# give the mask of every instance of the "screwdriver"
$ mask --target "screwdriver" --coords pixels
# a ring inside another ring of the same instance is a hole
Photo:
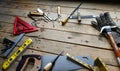
[[[55,63],[59,57],[61,55],[63,55],[61,54],[65,51],[62,51],[55,59],[44,66],[44,71],[51,71],[53,67],[55,64]]]
[[[37,8],[37,11],[41,14],[39,15],[43,15],[43,17],[49,21],[53,21],[45,14],[47,13],[45,13],[39,8]]]
[[[81,21],[81,18],[79,8],[77,11],[78,23],[82,22]]]
[[[80,9],[79,8],[82,4],[81,2],[73,11],[65,20],[61,21],[62,22],[62,26],[63,26],[67,23],[70,18],[76,11],[76,10]]]

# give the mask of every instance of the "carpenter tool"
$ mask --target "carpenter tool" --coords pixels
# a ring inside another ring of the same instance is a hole
[[[78,23],[82,22],[81,21],[81,18],[79,8],[77,11],[77,15]]]
[[[80,23],[82,19],[87,19],[92,18],[96,18],[98,16],[90,15],[81,16],[80,13],[80,9],[77,10],[77,15],[74,15],[69,18],[72,19],[77,19],[78,21],[78,23]]]
[[[38,31],[39,29],[31,25],[18,17],[16,17],[14,24],[14,29],[13,34],[16,35],[23,33],[27,33],[35,31]]]
[[[43,14],[41,14],[37,11],[33,11],[28,13],[32,16],[43,16]]]
[[[36,30],[39,30],[36,28],[30,25],[27,25],[28,23],[25,22],[25,21],[22,20],[20,18],[16,17],[15,22],[14,22],[14,32],[13,32],[16,35],[16,34],[20,34],[16,39],[15,41],[12,41],[8,39],[4,39],[3,44],[5,44],[5,48],[2,48],[2,49],[0,53],[2,53],[2,55],[1,56],[6,58],[17,44],[23,37],[26,34],[21,32],[30,32],[30,31],[36,31]],[[29,31],[28,31],[29,28]],[[27,31],[26,30],[27,30]],[[19,32],[20,31],[20,32]],[[21,33],[21,34],[20,33]]]
[[[37,10],[41,16],[42,14],[44,18],[49,21],[52,21],[50,17],[48,17],[46,13],[45,13],[39,8],[37,8]]]
[[[55,59],[44,66],[44,71],[52,71],[52,69],[55,64],[55,63],[59,57],[61,54],[62,56],[63,50]]]
[[[71,16],[70,19],[78,19],[78,23],[80,23],[82,19],[87,19],[92,18],[96,18],[98,16],[90,15],[81,16],[79,12],[77,15],[78,16]]]
[[[56,20],[60,21],[61,15],[61,9],[59,5],[57,8],[57,18],[56,19],[52,19],[52,21],[58,21]]]
[[[17,66],[16,71],[24,71],[25,69],[25,68],[29,62],[33,62],[34,64],[33,68],[29,71],[39,71],[41,67],[41,56],[36,54],[30,54],[28,55],[23,55],[21,60]]]
[[[30,18],[35,22],[42,20],[46,22],[48,21],[42,18],[36,19],[33,17],[42,17],[44,15],[42,15],[37,11],[32,11],[34,12],[29,12],[28,17]]]
[[[90,70],[95,71],[92,66],[93,65],[89,65],[84,63],[80,60],[74,57],[67,53],[66,55],[67,57],[68,58],[77,63]]]
[[[36,22],[42,20],[45,22],[48,22],[46,20],[42,18],[38,19],[36,19],[35,20],[34,15],[28,14],[28,17],[34,21],[30,23],[32,24],[32,25],[36,27],[38,27]],[[35,14],[35,16],[36,16],[36,15]]]
[[[105,64],[100,58],[96,58],[95,63],[94,61],[95,66],[93,66],[89,64],[87,64],[76,58],[67,53],[66,55],[68,59],[80,65],[81,65],[91,71],[108,71],[110,70],[108,68]],[[96,66],[97,66],[97,67],[96,68]],[[99,69],[100,70],[98,70],[98,69]]]
[[[18,49],[18,50],[13,53],[7,60],[3,62],[2,67],[3,70],[7,70],[16,58],[23,52],[26,48],[27,47],[32,43],[32,38],[31,40],[30,38],[26,40]]]
[[[78,64],[74,63],[67,59],[67,58],[66,54],[65,56],[60,56],[55,63],[55,64],[52,70],[50,71],[74,71],[79,70],[85,68],[83,66]],[[55,55],[44,55],[46,56],[42,56],[42,60],[41,71],[44,71],[44,69],[43,69],[45,65],[54,60],[56,57]],[[75,57],[87,64],[89,64],[93,66],[94,66],[94,61],[91,57],[87,56],[77,56]]]
[[[57,8],[57,12],[58,16],[55,20],[52,21],[58,21],[56,20],[60,21],[61,13],[61,9],[59,5]]]
[[[67,23],[70,18],[79,8],[82,4],[81,2],[73,11],[65,20],[61,21],[63,27],[66,23]]]
[[[93,27],[100,31],[100,33],[101,33],[107,37],[108,38],[113,49],[117,58],[117,60],[120,66],[120,51],[118,47],[117,48],[117,44],[116,44],[112,34],[113,31],[111,30],[114,29],[118,26],[115,26],[113,21],[108,12],[107,12],[103,14],[99,14],[101,15],[98,17],[96,17],[97,23],[94,21],[91,22]]]
[[[106,65],[102,60],[102,59],[97,57],[95,60],[95,64],[99,69],[101,71],[109,71],[108,67]]]
[[[57,8],[58,18],[62,17],[61,16],[61,9],[59,5]]]
[[[91,15],[87,15],[83,16],[79,15],[81,19],[85,19],[92,18],[96,18],[98,16]],[[79,17],[77,16],[71,16],[70,19],[77,19]]]
[[[11,41],[11,40],[5,38],[3,42],[4,45],[5,43],[5,49],[4,47],[1,51],[2,54],[0,55],[5,58],[8,56],[13,49],[14,47],[15,49],[15,47],[20,40],[22,39],[25,34],[24,32],[23,34],[21,34],[17,37],[15,41]]]
[[[4,38],[3,43],[5,47],[2,47],[0,51],[0,54],[2,54],[7,50],[8,50],[10,45],[11,47],[14,43],[14,42],[6,38]]]

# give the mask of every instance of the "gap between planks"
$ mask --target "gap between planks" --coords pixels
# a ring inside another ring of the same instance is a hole
[[[24,42],[26,38],[32,38],[33,42],[33,45],[31,45],[31,48],[39,50],[39,49],[43,51],[51,52],[60,53],[60,51],[61,51],[65,50],[63,51],[68,52],[75,56],[78,55],[86,55],[90,56],[94,58],[98,57],[98,56],[103,58],[106,63],[112,65],[118,65],[116,63],[118,62],[116,62],[114,53],[115,52],[102,49],[92,48],[86,46],[82,46],[73,44],[66,43],[53,41],[44,39],[41,39],[29,37],[24,37],[20,42],[18,45],[20,45]],[[12,36],[11,38],[10,35],[11,34],[7,34],[3,33],[5,34],[4,37],[6,36],[10,36],[7,38],[11,39],[15,39],[17,37]],[[97,52],[97,56],[96,54]],[[114,60],[115,60],[114,62],[113,60]],[[106,56],[108,57],[105,57]]]

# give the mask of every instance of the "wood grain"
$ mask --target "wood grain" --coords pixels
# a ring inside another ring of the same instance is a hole
[[[92,27],[91,25],[91,21],[95,19],[83,19],[81,24],[79,25],[78,26],[77,20],[69,20],[69,22],[63,27],[59,21],[50,22],[48,23],[42,21],[36,22],[38,23],[37,25],[40,29],[40,30],[35,32],[29,33],[26,34],[9,56],[16,50],[17,50],[20,45],[28,38],[32,38],[33,42],[32,45],[30,45],[24,53],[20,55],[17,59],[11,66],[8,70],[9,71],[15,71],[15,69],[22,55],[27,54],[34,54],[49,55],[53,54],[55,55],[59,53],[64,50],[64,55],[67,53],[69,53],[74,56],[79,56],[77,55],[84,56],[89,56],[93,58],[94,59],[97,57],[101,57],[103,60],[107,65],[110,70],[111,71],[120,71],[115,55],[112,48],[109,43],[105,37],[99,37],[99,32]],[[0,10],[1,8],[0,15],[0,47],[4,46],[2,44],[2,42],[4,37],[6,37],[12,40],[14,40],[18,37],[17,36],[13,36],[12,31],[13,33],[13,24],[16,16],[18,16],[24,20],[29,23],[33,21],[27,17],[28,12],[31,11],[36,10],[37,7],[41,8],[44,12],[48,13],[49,16],[53,18],[53,19],[57,17],[57,6],[61,6],[61,10],[62,19],[66,18],[74,9],[80,2],[73,2],[72,0],[72,3],[68,1],[50,1],[46,0],[42,1],[38,0],[16,0],[12,1],[10,0],[6,0],[0,3]],[[98,16],[101,13],[106,12],[110,12],[111,15],[114,20],[117,24],[119,27],[120,19],[120,15],[119,17],[120,11],[120,6],[116,4],[116,5],[109,4],[103,3],[83,3],[80,10],[82,16],[83,15],[94,15]],[[4,60],[4,59],[0,57],[1,63],[0,61],[0,66]],[[30,65],[27,71],[31,70],[30,69],[33,65]],[[1,69],[0,67],[0,71],[2,71]],[[81,71],[85,71],[87,70],[83,70]]]

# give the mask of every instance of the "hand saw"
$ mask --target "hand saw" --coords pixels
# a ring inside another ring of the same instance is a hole
[[[66,56],[67,54],[67,58],[80,65],[86,68],[91,71],[109,71],[108,67],[107,67],[103,61],[102,62],[101,58],[96,58],[95,63],[94,61],[95,66],[93,66],[89,64],[87,64],[76,58],[67,53]]]
[[[20,54],[21,53],[25,50],[25,48],[31,44],[32,43],[32,39],[28,38],[30,39],[28,39],[20,46],[18,50],[13,53],[6,61],[4,61],[2,65],[2,69],[4,70],[8,69],[13,62]]]

